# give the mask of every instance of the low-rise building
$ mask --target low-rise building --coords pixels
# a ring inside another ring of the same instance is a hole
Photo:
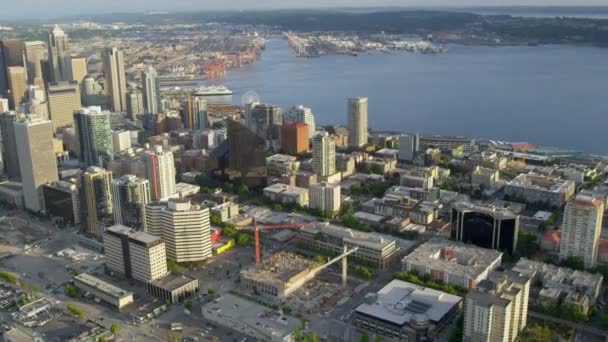
[[[534,284],[542,284],[538,298],[535,298],[540,304],[548,306],[556,306],[562,304],[576,306],[586,313],[590,307],[596,303],[601,291],[603,280],[603,276],[598,273],[592,274],[588,272],[580,271],[522,258],[518,262],[512,269],[512,271],[530,278]]]
[[[486,189],[493,189],[500,179],[498,170],[481,167],[477,166],[474,170],[471,175],[471,184],[474,189],[481,189],[482,187]]]
[[[351,255],[377,268],[383,269],[388,267],[396,261],[400,253],[400,248],[396,240],[380,235],[372,233],[366,233],[342,227],[324,223],[320,223],[316,225],[303,227],[299,232],[296,241],[304,247],[313,249],[328,253],[339,254],[343,252],[344,245],[349,248],[358,247],[358,250]]]
[[[182,274],[171,273],[164,277],[147,283],[147,287],[148,293],[164,302],[168,302],[172,304],[176,304],[183,301],[187,298],[198,293],[199,291],[199,280]]]
[[[507,183],[503,192],[511,198],[520,198],[529,203],[546,203],[551,206],[560,207],[566,203],[575,193],[575,183],[574,181],[531,173],[523,173]]]
[[[471,289],[487,277],[489,273],[496,269],[500,266],[502,258],[502,253],[497,251],[481,248],[475,246],[453,241],[438,237],[433,237],[402,259],[403,270],[409,272],[414,271],[421,275],[428,275],[431,280]]]
[[[267,174],[270,176],[280,176],[284,174],[289,174],[295,172],[299,170],[299,163],[296,157],[288,155],[276,154],[266,158]]]
[[[122,289],[105,281],[86,273],[82,273],[73,278],[75,287],[84,292],[89,292],[92,296],[117,308],[120,309],[134,302],[133,293]]]
[[[364,167],[371,171],[375,173],[386,174],[396,169],[396,163],[397,163],[396,159],[392,159],[376,158],[371,157],[363,162]]]
[[[329,184],[326,183],[322,184],[315,184],[311,185],[309,189],[310,197],[310,207],[318,210],[323,213],[328,213],[332,214],[336,213],[340,210],[341,204],[341,188],[339,184]]]
[[[239,204],[232,202],[228,202],[220,204],[215,206],[211,207],[210,211],[212,215],[216,215],[216,216],[220,217],[221,221],[225,222],[239,215]]]
[[[309,280],[314,269],[319,268],[319,264],[313,261],[288,252],[280,252],[265,259],[261,263],[242,270],[240,271],[241,288],[248,292],[270,298],[282,300],[286,298],[303,285]]]
[[[355,308],[354,326],[378,336],[388,337],[390,341],[432,341],[442,329],[452,321],[462,307],[462,298],[454,295],[399,280],[393,280],[378,292],[368,294],[364,303]]]
[[[309,204],[309,193],[308,189],[290,186],[282,183],[278,183],[267,187],[263,191],[264,195],[268,197],[270,200],[287,204],[296,204],[306,208]]]

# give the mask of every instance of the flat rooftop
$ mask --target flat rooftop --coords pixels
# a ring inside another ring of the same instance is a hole
[[[277,286],[281,286],[290,280],[294,276],[305,270],[311,270],[320,264],[292,253],[282,251],[273,255],[269,258],[263,259],[259,265],[253,265],[250,267],[241,271],[241,277],[244,277]]]
[[[119,225],[114,225],[106,229],[106,234],[113,235],[117,237],[128,237],[129,241],[138,244],[143,245],[147,247],[151,247],[155,245],[163,243],[161,238],[147,233],[142,231],[137,231],[129,227],[123,225],[117,224]]]
[[[98,278],[86,273],[82,273],[74,277],[74,279],[81,282],[102,292],[115,298],[121,298],[134,295],[129,291],[124,290],[116,286]]]
[[[561,192],[565,191],[567,187],[574,186],[574,182],[570,180],[566,180],[559,178],[542,175],[530,172],[532,173],[523,173],[519,175],[514,179],[508,182],[507,185],[510,186],[523,187],[527,189],[534,189],[547,191],[554,192]]]
[[[362,304],[355,309],[357,313],[379,319],[399,326],[403,326],[413,320],[417,322],[425,321],[438,322],[456,306],[462,301],[461,297],[399,280],[393,280],[377,293],[368,295],[368,302]]]
[[[186,285],[198,280],[194,278],[181,274],[170,273],[166,276],[160,279],[149,282],[154,286],[170,291],[178,289]]]
[[[452,204],[453,208],[459,211],[463,211],[483,213],[499,219],[514,219],[518,217],[514,212],[507,208],[492,205],[488,204],[481,204],[469,202],[456,202]]]
[[[353,245],[367,247],[377,250],[380,250],[391,244],[396,243],[396,239],[387,237],[379,234],[362,232],[351,229],[326,223],[319,223],[313,226],[308,226],[301,228],[301,231],[306,232],[313,235],[317,233],[320,233],[343,239],[343,241]]]
[[[418,266],[423,265],[431,268],[435,270],[440,270],[461,277],[467,277],[475,279],[497,260],[501,259],[503,253],[495,250],[486,249],[463,243],[449,240],[439,237],[433,237],[401,260]]]

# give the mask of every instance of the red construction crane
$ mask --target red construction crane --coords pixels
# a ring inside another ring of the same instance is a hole
[[[253,226],[236,228],[239,230],[254,230],[255,248],[255,252],[256,264],[260,264],[261,260],[260,250],[260,246],[259,233],[260,229],[299,229],[308,226],[318,224],[317,222],[301,223],[286,224],[266,225],[257,225],[254,219]]]

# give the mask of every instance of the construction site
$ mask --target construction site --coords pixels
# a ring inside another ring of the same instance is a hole
[[[51,236],[52,231],[48,228],[16,216],[4,216],[0,218],[0,246],[2,246],[0,253],[15,252],[15,249],[22,249],[27,250],[34,244]]]

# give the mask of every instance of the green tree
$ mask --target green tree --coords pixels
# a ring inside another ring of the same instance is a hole
[[[35,296],[36,295],[40,292],[40,287],[38,286],[32,286],[31,289],[31,294]]]
[[[121,328],[119,324],[115,323],[114,322],[111,326],[110,331],[116,336],[118,336],[119,333]]]
[[[325,263],[325,258],[323,256],[319,255],[315,255],[314,257],[314,261],[318,263]]]
[[[571,268],[575,270],[585,270],[584,262],[582,258],[577,256],[570,256],[564,261],[564,266]]]
[[[294,329],[294,342],[301,342],[301,329],[299,325],[296,325]]]
[[[381,337],[378,335],[376,335],[374,341],[377,342],[381,342]]]
[[[317,334],[314,330],[312,333],[311,331],[310,338],[310,342],[318,342],[318,339]]]
[[[367,332],[363,332],[361,335],[360,340],[360,342],[370,342],[369,338],[369,334]]]
[[[242,245],[240,246],[245,246],[249,244],[249,237],[248,235],[244,233],[240,233],[238,236],[237,240],[237,244]]]
[[[20,288],[25,291],[25,289],[26,291],[28,287],[28,283],[23,280],[21,280],[20,283]]]
[[[192,301],[189,300],[184,303],[184,306],[187,310],[192,311],[193,304]]]
[[[72,303],[68,303],[67,306],[68,311],[69,311],[76,316],[83,320],[86,318],[86,315],[83,310],[79,308],[75,305]]]
[[[167,266],[169,270],[173,273],[181,273],[182,269],[179,265],[175,260],[171,258],[167,258]]]
[[[208,288],[207,292],[209,296],[210,295],[214,295],[216,292],[216,290],[212,288]]]
[[[0,271],[0,279],[1,279],[11,284],[16,285],[17,285],[17,276],[9,272],[4,271]]]
[[[277,203],[273,204],[273,207],[272,207],[274,211],[283,211],[284,209],[282,205],[283,204]]]
[[[552,333],[549,327],[545,325],[531,324],[524,331],[519,338],[520,341],[533,342],[539,342],[552,341]]]
[[[64,291],[65,294],[70,297],[75,298],[80,296],[80,290],[71,284],[66,284]]]

